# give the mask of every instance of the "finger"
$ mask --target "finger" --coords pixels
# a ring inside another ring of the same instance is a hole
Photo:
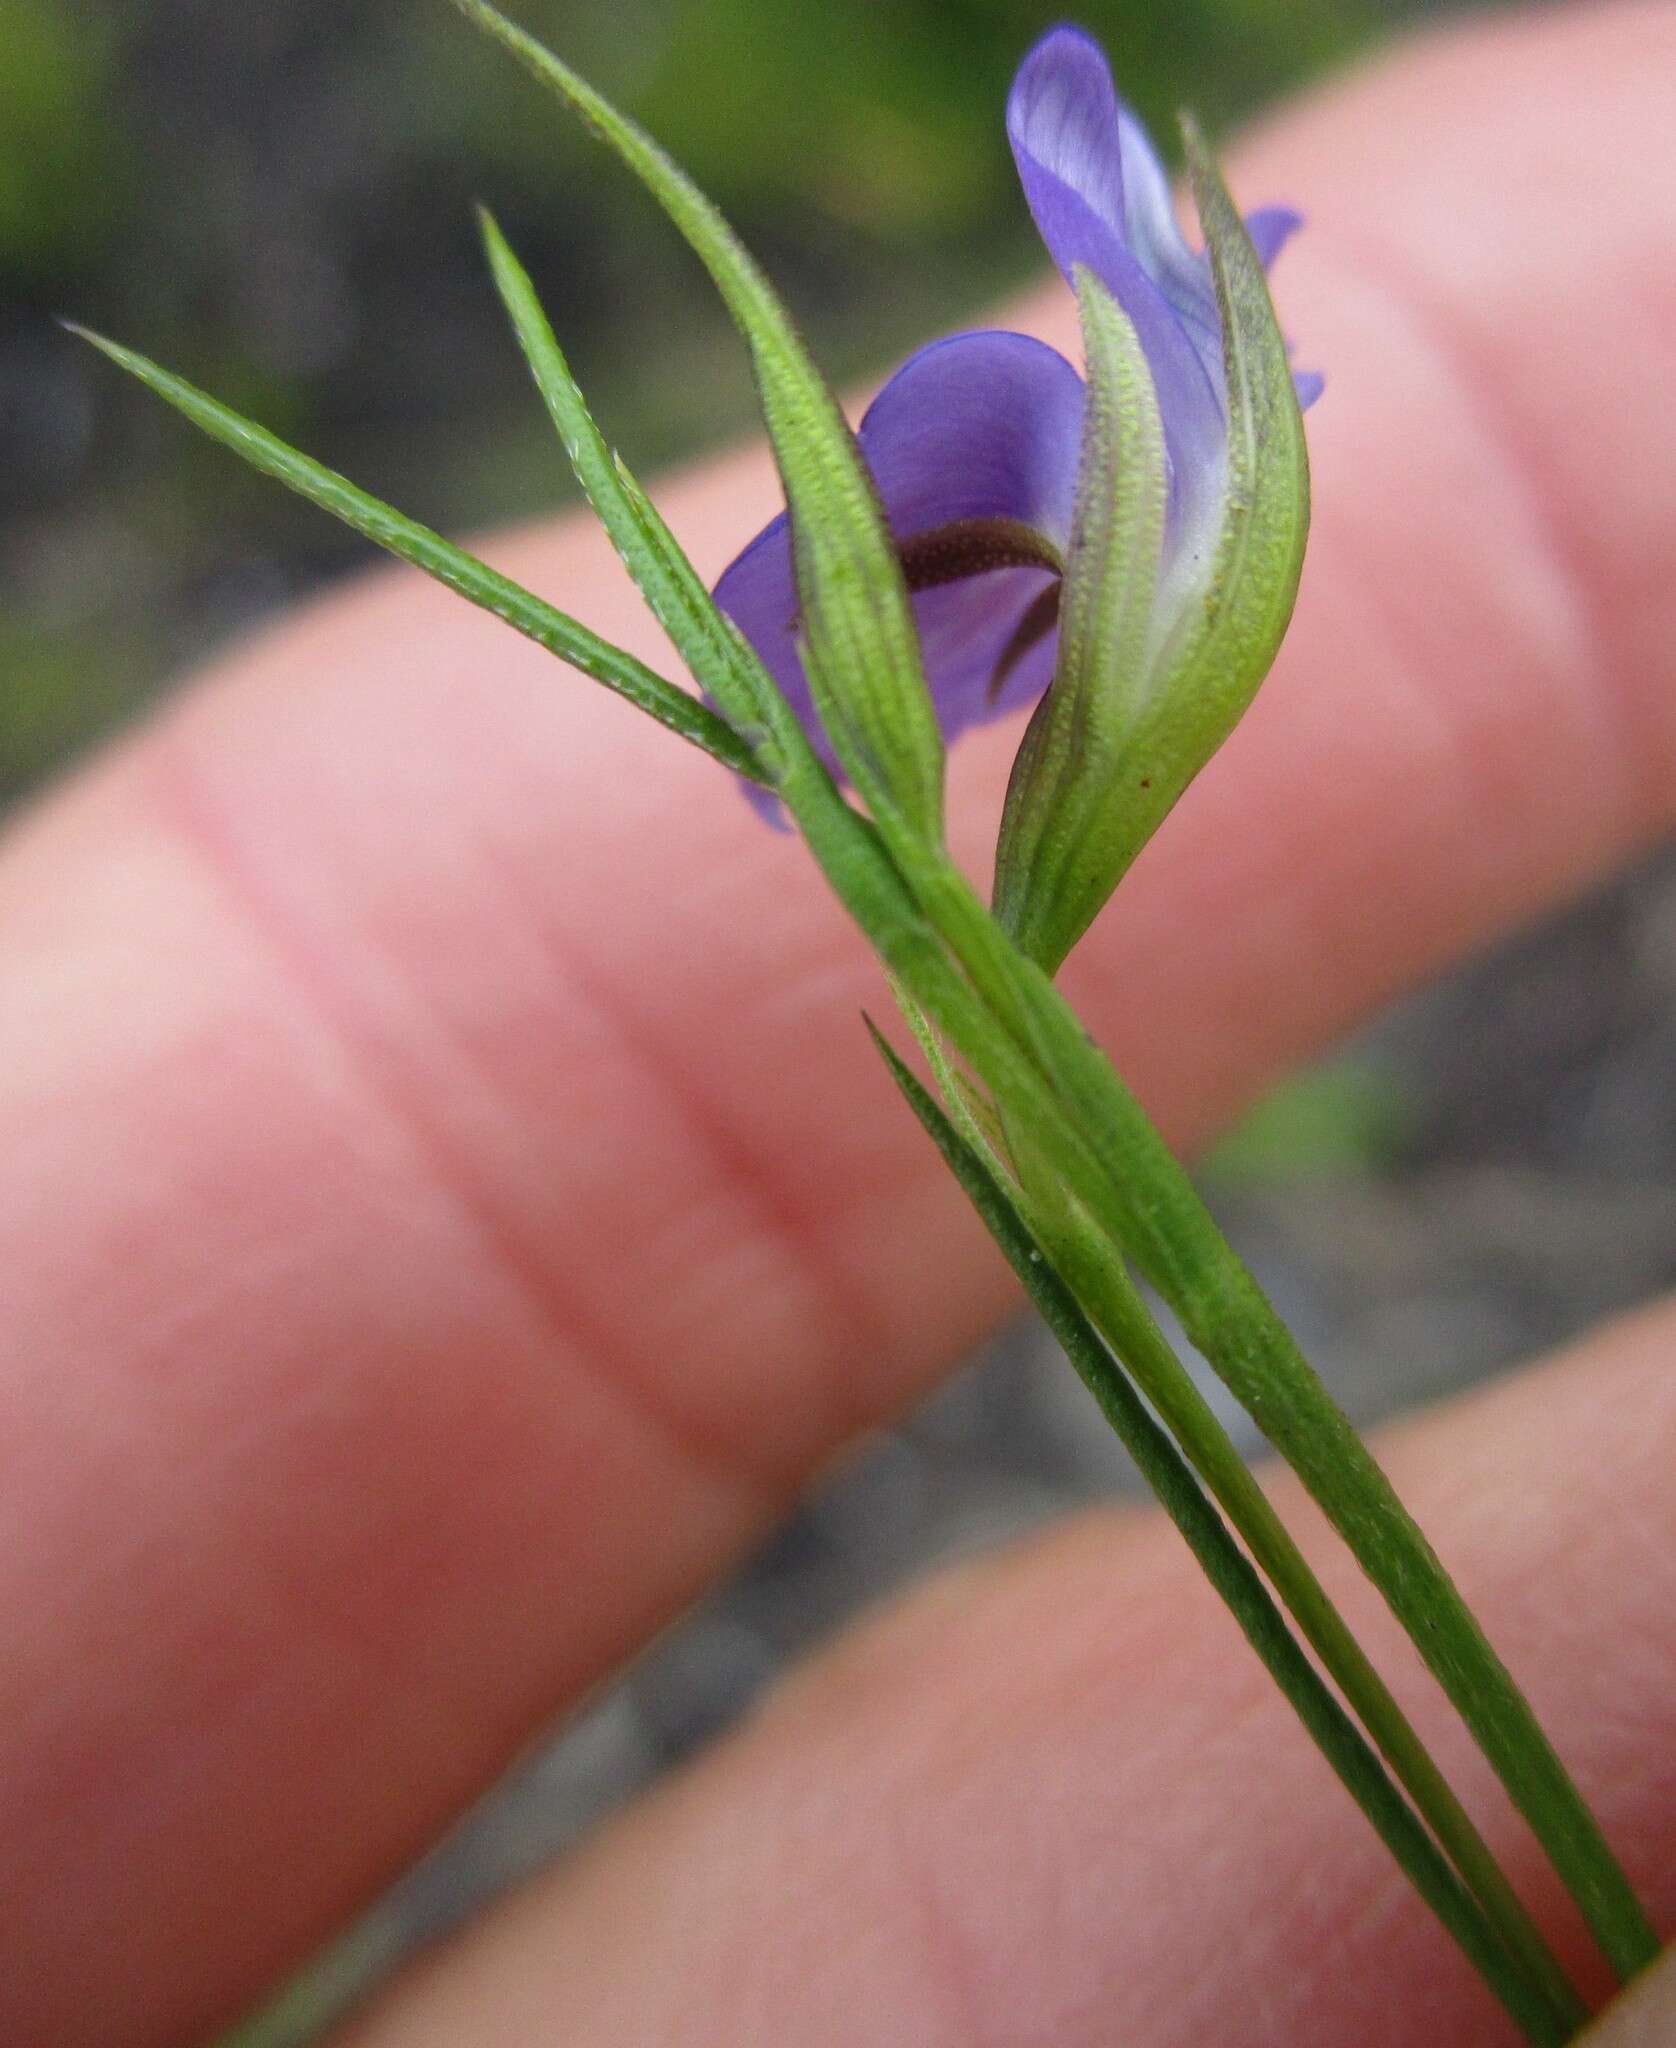
[[[1517,2035],[1366,1828],[1167,1526],[1103,1516],[924,1590],[783,1689],[744,1732],[409,1977],[349,2039],[346,2048],[681,2040],[685,2048],[866,2042],[917,2048],[1185,2048],[1355,2041],[1369,2048],[1490,2048]],[[1391,1439],[1387,1459],[1532,1695],[1662,1925],[1676,1919],[1676,1707],[1670,1456],[1676,1441],[1676,1309],[1668,1306],[1542,1370]],[[1486,1785],[1434,1692],[1419,1680],[1406,1686],[1421,1722],[1489,1818],[1490,1840],[1573,1954],[1580,1939],[1528,1837]],[[1382,1634],[1373,1594],[1335,1559],[1333,1587]]]
[[[1589,2036],[1589,2048],[1661,2048],[1676,2037],[1676,1952],[1667,1952],[1612,2010]]]
[[[23,2038],[166,2041],[254,1993],[424,1840],[556,1704],[592,1681],[752,1537],[808,1467],[917,1390],[1009,1300],[994,1261],[884,1084],[853,1018],[874,974],[794,845],[765,834],[704,763],[431,589],[392,577],[335,601],[271,638],[17,836],[0,879],[11,987],[0,1031],[0,1115],[12,1174],[0,1220],[13,1285],[3,1429],[15,1451],[2,1572],[14,1754],[0,1825],[11,1914],[0,2013]],[[1321,538],[1288,664],[1087,950],[1078,995],[1174,1133],[1185,1137],[1366,1002],[1640,843],[1669,812],[1671,723],[1656,662],[1670,535],[1645,482],[1676,430],[1643,405],[1614,498],[1585,488],[1606,428],[1571,405],[1564,324],[1581,304],[1627,304],[1615,344],[1655,388],[1672,344],[1639,306],[1674,236],[1658,159],[1622,187],[1609,165],[1666,118],[1656,58],[1676,41],[1663,10],[1599,9],[1424,49],[1277,132],[1239,183],[1405,221],[1411,181],[1462,240],[1483,222],[1474,316],[1514,356],[1537,273],[1547,279],[1555,402],[1530,420],[1556,481],[1537,488],[1482,419],[1470,370],[1404,320],[1405,290],[1328,221],[1291,262],[1285,312],[1336,379],[1317,434]],[[573,526],[510,544],[507,562],[621,638],[643,633],[596,537]],[[766,469],[751,456],[672,492],[675,517],[715,567],[766,506]],[[1445,158],[1408,159],[1396,138],[1438,102],[1472,103],[1477,156],[1453,187]],[[1619,566],[1554,561],[1549,494],[1576,491]],[[1569,144],[1599,155],[1595,179],[1546,177],[1555,81],[1577,100]],[[1000,742],[966,757],[968,844],[1000,774]]]

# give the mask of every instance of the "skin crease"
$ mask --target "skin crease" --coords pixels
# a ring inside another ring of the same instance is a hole
[[[855,1016],[883,992],[794,841],[765,832],[707,762],[440,591],[391,572],[283,622],[12,828],[0,867],[0,1248],[10,1283],[3,1346],[0,2040],[136,2048],[191,2042],[245,2007],[373,1894],[531,1737],[735,1559],[846,1440],[913,1399],[1014,1301],[998,1262],[882,1077]],[[1676,812],[1676,542],[1667,509],[1676,460],[1676,161],[1667,130],[1676,18],[1662,5],[1598,5],[1475,26],[1413,46],[1284,116],[1230,160],[1242,200],[1295,199],[1312,218],[1278,274],[1283,317],[1332,382],[1312,422],[1317,531],[1294,635],[1264,696],[1067,970],[1067,988],[1177,1142],[1199,1140],[1269,1077],[1420,977],[1648,846]],[[1310,1753],[1165,1530],[1101,1519],[927,1590],[787,1687],[753,1727],[401,1987],[361,2042],[1099,2043],[1496,2042],[1507,2032]],[[1671,1312],[1391,1440],[1395,1473],[1584,1781],[1666,1932],[1676,1923],[1676,1656],[1668,1475],[1676,1439]],[[496,543],[496,561],[628,645],[659,644],[597,535],[576,522]],[[663,501],[709,573],[774,509],[771,472],[754,451],[677,480]],[[975,740],[956,762],[957,833],[975,862],[993,828],[1012,732]],[[1512,1822],[1490,1823],[1564,1940],[1575,1934]],[[1415,1708],[1468,1787],[1483,1783],[1427,1691]],[[1057,290],[1022,317],[1069,345],[1073,315]]]

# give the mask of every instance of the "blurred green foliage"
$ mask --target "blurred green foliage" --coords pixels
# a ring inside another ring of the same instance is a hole
[[[1258,1100],[1200,1163],[1207,1184],[1220,1191],[1375,1174],[1392,1168],[1413,1138],[1413,1105],[1399,1075],[1362,1052],[1323,1062],[1286,1080]]]
[[[479,263],[470,202],[489,198],[525,257],[604,419],[648,466],[743,428],[751,413],[745,365],[688,256],[642,200],[496,51],[475,41],[441,0],[0,0],[0,792],[21,787],[176,670],[273,605],[360,557],[358,544],[195,439],[56,331],[50,316],[65,311],[141,346],[434,524],[457,527],[530,513],[567,490]],[[931,332],[959,324],[1040,264],[1001,131],[1006,84],[1028,41],[1067,10],[1055,0],[526,0],[514,10],[652,127],[720,198],[775,273],[835,375],[877,370]],[[1123,88],[1162,135],[1182,103],[1223,127],[1362,48],[1420,0],[1084,0],[1079,17],[1108,42]]]
[[[108,197],[124,188],[121,120],[112,118],[118,95],[115,80],[116,45],[109,22],[75,20],[60,0],[0,0],[0,253],[7,271],[25,275],[81,259],[115,230],[120,214]]]

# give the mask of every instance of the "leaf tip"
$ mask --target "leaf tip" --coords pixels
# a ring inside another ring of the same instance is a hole
[[[1178,110],[1177,123],[1183,139],[1184,151],[1190,163],[1203,163],[1209,160],[1211,153],[1202,125],[1197,115],[1191,108],[1183,107]]]
[[[474,209],[479,235],[492,268],[499,271],[514,260],[510,246],[496,219],[486,203],[476,202]]]
[[[146,359],[106,336],[76,320],[60,316],[57,323],[66,333],[95,349],[119,367],[145,381],[152,381],[149,374],[153,368]]]

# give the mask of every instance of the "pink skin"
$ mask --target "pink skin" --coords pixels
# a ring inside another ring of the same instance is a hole
[[[882,1077],[855,1016],[879,984],[794,842],[763,830],[715,768],[439,591],[388,573],[284,623],[15,827],[0,865],[0,1234],[7,1280],[0,1683],[11,1744],[0,1786],[0,2038],[63,2048],[163,2048],[231,2017],[365,1901],[530,1737],[760,1535],[814,1466],[919,1393],[1014,1301],[997,1261]],[[1676,156],[1667,139],[1676,14],[1642,3],[1500,21],[1420,44],[1282,119],[1234,161],[1236,190],[1296,194],[1312,219],[1281,276],[1282,313],[1333,383],[1313,422],[1318,534],[1295,633],[1270,688],[1072,964],[1067,983],[1175,1139],[1193,1144],[1273,1074],[1427,972],[1646,847],[1675,815]],[[1499,2023],[1293,1729],[1166,1535],[1143,1519],[1094,1523],[932,1590],[788,1688],[755,1727],[397,1992],[368,2042],[1083,2044],[1491,2043]],[[1676,1921],[1672,1314],[1659,1310],[1564,1363],[1394,1439],[1397,1474],[1584,1779],[1666,1930]],[[597,536],[576,524],[498,542],[498,561],[630,645],[656,640]],[[666,505],[711,574],[773,510],[773,479],[755,451],[676,481]],[[974,859],[992,827],[1013,731],[994,731],[959,760],[958,831]],[[1058,288],[1010,318],[1068,346],[1073,315]],[[1491,1831],[1523,1870],[1530,1853],[1491,1800]]]

